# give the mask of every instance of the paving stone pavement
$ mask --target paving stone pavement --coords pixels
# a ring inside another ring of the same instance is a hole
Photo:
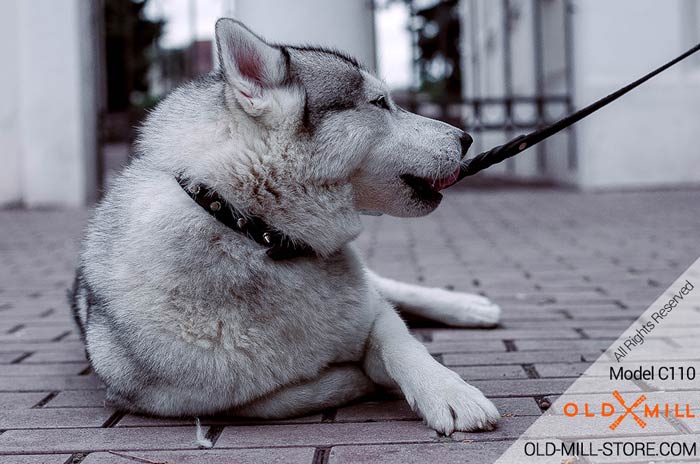
[[[437,358],[492,397],[504,417],[496,431],[439,436],[422,424],[402,400],[379,398],[303,418],[272,422],[246,422],[221,416],[202,420],[216,446],[210,450],[197,449],[192,419],[168,420],[133,416],[103,407],[103,387],[91,373],[64,298],[71,281],[78,243],[86,215],[84,211],[0,210],[0,463],[127,463],[131,462],[208,463],[373,463],[492,462],[542,413],[554,396],[561,394],[592,361],[683,271],[700,255],[700,190],[600,194],[534,189],[480,191],[466,189],[450,191],[440,209],[429,217],[417,219],[366,218],[366,230],[356,243],[375,270],[389,277],[489,296],[504,308],[502,326],[492,330],[450,329],[414,320],[414,332]]]

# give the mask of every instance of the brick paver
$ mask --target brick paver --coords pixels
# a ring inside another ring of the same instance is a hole
[[[401,399],[379,398],[291,421],[245,421],[222,417],[202,420],[216,448],[198,450],[191,419],[156,419],[124,414],[104,407],[103,386],[91,374],[65,301],[65,291],[71,282],[78,242],[86,215],[83,211],[0,211],[0,463],[126,463],[131,462],[210,463],[249,463],[492,462],[617,337],[700,253],[700,190],[591,194],[552,190],[480,191],[465,189],[449,191],[442,207],[430,217],[417,219],[366,218],[366,231],[357,242],[373,269],[389,277],[488,295],[504,308],[502,327],[492,330],[458,330],[417,323],[415,332],[437,358],[492,397],[504,417],[497,431],[440,436],[423,425]],[[597,395],[596,379],[586,379],[578,389],[580,394]],[[638,391],[631,382],[620,386],[621,391]],[[672,430],[649,430],[653,433],[668,433]],[[683,328],[672,329],[682,336]]]

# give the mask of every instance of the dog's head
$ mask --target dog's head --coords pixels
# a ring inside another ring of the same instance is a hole
[[[385,84],[365,70],[353,59],[337,51],[315,48],[269,44],[233,19],[222,19],[217,22],[216,33],[220,68],[225,79],[230,106],[242,109],[255,124],[271,159],[277,159],[285,172],[276,173],[310,184],[346,184],[352,187],[354,207],[359,210],[369,210],[397,216],[417,216],[427,214],[437,207],[442,197],[439,191],[456,181],[459,163],[471,143],[471,137],[455,127],[405,111],[394,103]]]

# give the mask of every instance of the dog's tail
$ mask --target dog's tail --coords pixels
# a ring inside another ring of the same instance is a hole
[[[71,308],[74,320],[79,329],[81,337],[85,341],[85,328],[87,323],[89,304],[89,293],[84,282],[81,269],[77,268],[75,277],[72,289],[67,289],[67,294],[68,302]]]

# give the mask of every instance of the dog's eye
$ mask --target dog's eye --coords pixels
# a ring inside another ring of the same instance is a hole
[[[388,110],[390,109],[385,96],[380,96],[370,102],[372,104],[380,108]]]

